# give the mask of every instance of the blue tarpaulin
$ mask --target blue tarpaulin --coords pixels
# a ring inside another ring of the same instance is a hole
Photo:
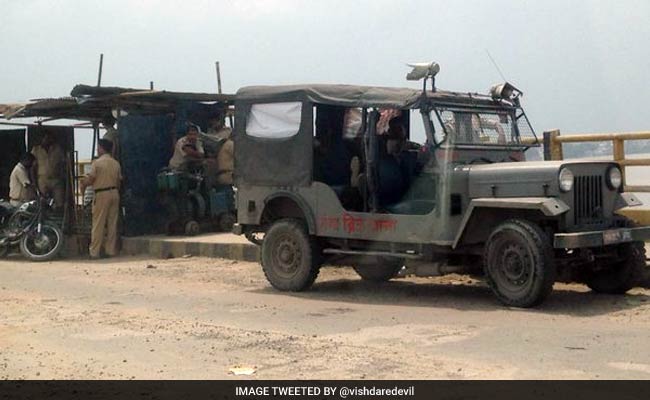
[[[178,103],[175,114],[161,115],[128,115],[119,119],[120,160],[124,178],[122,200],[122,207],[124,211],[124,235],[131,236],[164,232],[166,218],[165,211],[159,201],[156,177],[162,168],[166,167],[173,153],[173,148],[177,139],[185,134],[189,122],[199,125],[205,131],[208,119],[217,115],[221,109],[221,105],[183,101]]]

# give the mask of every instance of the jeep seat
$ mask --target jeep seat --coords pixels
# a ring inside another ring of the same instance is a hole
[[[435,209],[437,203],[436,198],[437,176],[430,174],[424,173],[414,178],[405,195],[399,201],[384,207],[388,212],[393,214],[414,215],[424,215],[428,214]]]
[[[395,203],[401,199],[405,192],[408,184],[404,178],[403,172],[399,163],[395,157],[386,154],[379,159],[378,168],[378,193],[377,193],[379,205],[382,207],[386,207],[391,204]]]

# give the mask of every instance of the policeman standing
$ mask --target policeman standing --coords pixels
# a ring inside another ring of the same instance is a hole
[[[234,156],[234,143],[229,133],[227,133],[217,155],[218,169],[218,175],[217,180],[220,185],[233,185]]]
[[[37,182],[39,190],[43,195],[48,195],[53,197],[55,202],[54,204],[57,209],[63,208],[65,187],[64,174],[64,151],[57,141],[51,133],[46,133],[39,145],[33,147],[32,152],[36,160],[35,166]]]
[[[111,156],[113,143],[105,139],[99,139],[98,144],[98,158],[92,162],[90,172],[81,184],[81,193],[85,192],[87,186],[93,186],[95,195],[92,207],[92,224],[91,241],[89,252],[92,259],[100,259],[102,247],[104,247],[107,256],[113,256],[117,254],[117,234],[119,203],[119,189],[122,177],[120,164]]]

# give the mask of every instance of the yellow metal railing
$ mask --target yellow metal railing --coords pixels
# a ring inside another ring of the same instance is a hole
[[[625,141],[646,140],[650,139],[650,131],[618,133],[597,133],[561,135],[559,130],[544,132],[545,158],[553,160],[563,160],[563,154],[562,143],[598,142],[612,141],[613,146],[613,160],[617,162],[621,167],[621,171],[623,175],[624,189],[627,192],[650,192],[650,185],[627,185],[625,175],[625,167],[632,166],[650,166],[650,158],[638,158],[631,159],[626,157],[625,150]]]
[[[612,141],[613,147],[613,160],[620,165],[623,178],[624,188],[625,192],[650,192],[650,185],[627,185],[625,171],[626,167],[637,166],[650,166],[650,159],[646,158],[632,159],[627,158],[625,152],[625,141],[646,140],[650,139],[650,131],[618,133],[602,133],[580,134],[573,134],[561,136],[559,130],[552,131],[544,132],[544,147],[545,159],[560,160],[564,159],[562,144],[567,143],[596,142]],[[633,220],[638,224],[647,226],[650,225],[650,209],[643,207],[626,207],[616,212]]]

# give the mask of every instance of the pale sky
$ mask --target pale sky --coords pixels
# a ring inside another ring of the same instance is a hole
[[[23,101],[31,98],[66,96],[75,83],[95,84],[100,52],[105,54],[103,85],[147,87],[152,80],[158,89],[206,92],[216,91],[214,61],[220,60],[225,92],[250,84],[341,83],[420,87],[417,83],[405,81],[406,62],[436,61],[442,66],[436,82],[441,89],[484,92],[501,78],[485,53],[488,49],[508,80],[524,92],[523,104],[537,132],[559,127],[563,132],[596,132],[650,130],[648,115],[650,107],[650,3],[646,0],[598,1],[428,1],[423,0],[321,1],[294,0],[162,1],[0,0],[0,102]]]

